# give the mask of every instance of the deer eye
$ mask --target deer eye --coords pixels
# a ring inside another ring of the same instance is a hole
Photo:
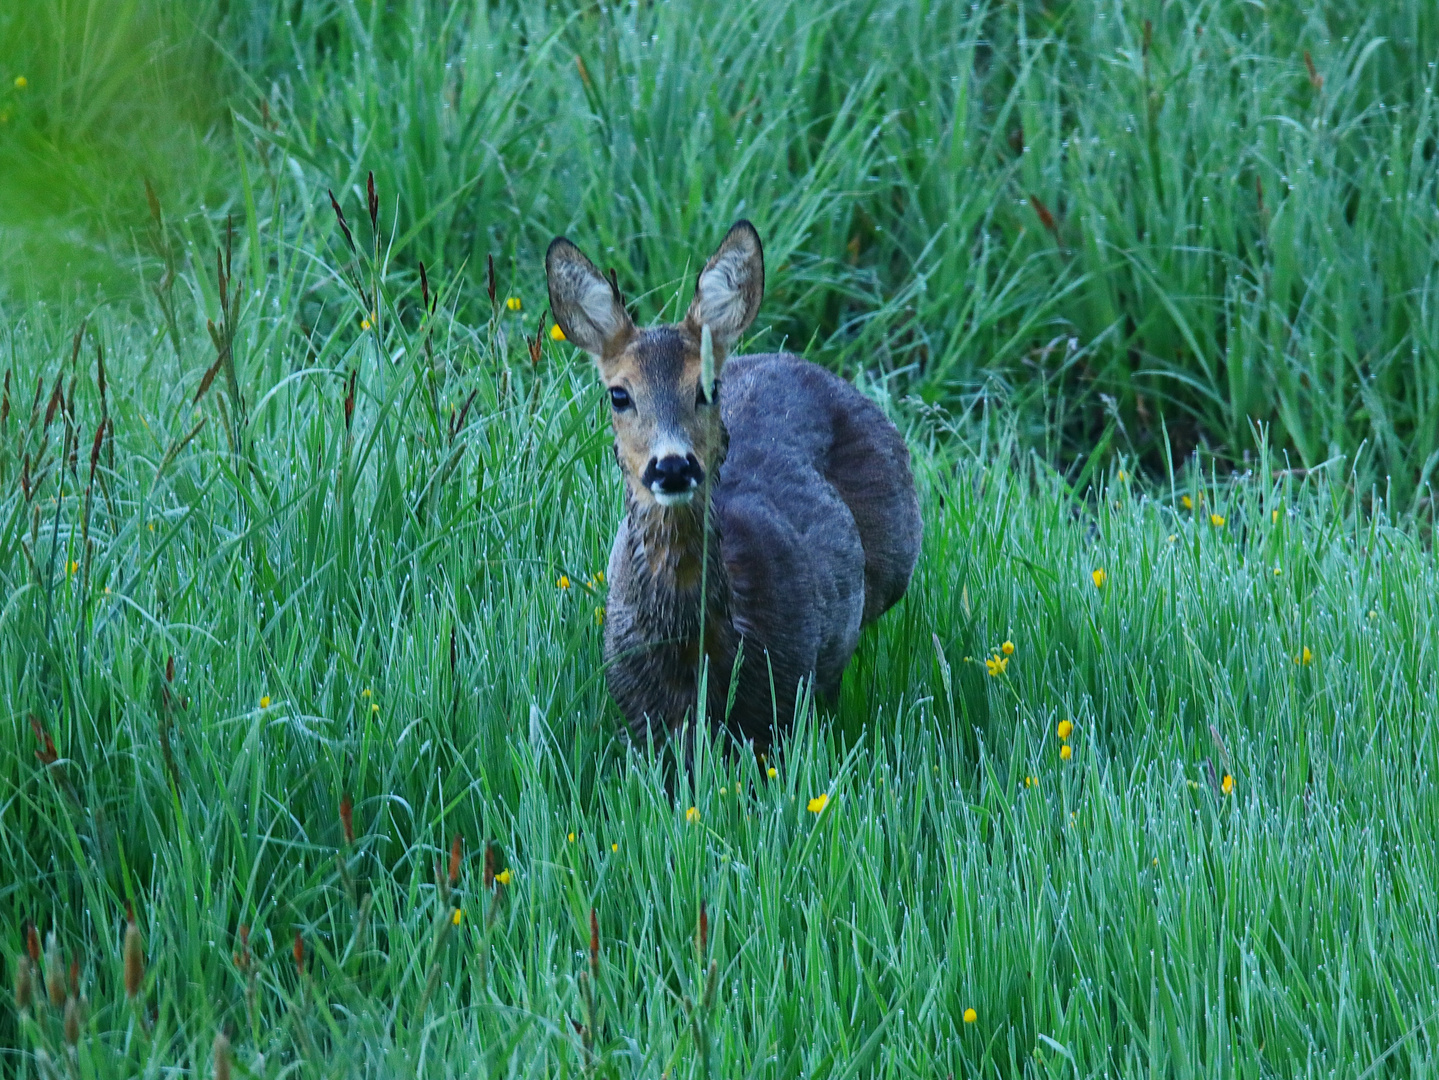
[[[633,403],[629,393],[623,388],[618,386],[610,387],[609,391],[612,407],[617,411],[623,411],[632,407]]]

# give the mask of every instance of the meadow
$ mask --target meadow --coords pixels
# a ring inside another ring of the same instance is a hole
[[[45,0],[0,11],[0,951],[15,996],[0,1011],[0,1062],[14,1076],[1432,1076],[1439,1054],[1439,798],[1428,771],[1439,750],[1439,591],[1430,482],[1439,456],[1439,122],[1434,111],[1439,15],[1429,4],[934,4],[885,0],[468,5]],[[765,237],[768,293],[748,349],[787,347],[843,373],[883,405],[910,442],[925,518],[925,549],[907,598],[862,640],[836,709],[807,705],[795,732],[763,763],[715,742],[685,771],[665,746],[625,748],[602,674],[603,569],[621,504],[603,395],[589,363],[547,330],[541,253],[562,232],[616,271],[640,322],[678,317],[701,259],[740,215]]]

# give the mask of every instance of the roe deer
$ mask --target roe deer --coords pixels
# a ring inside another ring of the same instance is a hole
[[[810,678],[820,697],[833,700],[861,629],[901,599],[911,577],[921,538],[920,514],[906,446],[881,410],[845,381],[792,354],[728,355],[757,314],[764,288],[761,240],[751,223],[738,221],[700,272],[693,300],[682,323],[638,330],[612,276],[608,281],[568,239],[556,238],[546,253],[551,312],[569,340],[595,357],[611,402],[616,456],[625,481],[625,513],[610,554],[605,639],[608,684],[635,738],[673,733],[696,714],[701,652],[709,661],[706,715],[761,751],[791,724],[799,683]],[[736,675],[733,709],[725,712]]]

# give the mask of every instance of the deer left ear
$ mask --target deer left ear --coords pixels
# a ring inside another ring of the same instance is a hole
[[[757,231],[748,220],[740,220],[734,224],[700,273],[694,298],[686,315],[686,326],[698,339],[704,326],[709,326],[715,343],[727,352],[756,317],[764,293],[764,269],[762,245]]]

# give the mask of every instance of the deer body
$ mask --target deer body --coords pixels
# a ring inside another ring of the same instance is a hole
[[[708,660],[707,717],[761,748],[791,723],[799,685],[810,678],[821,697],[833,699],[862,627],[874,621],[904,594],[917,557],[921,527],[907,449],[881,410],[847,383],[817,366],[788,354],[723,355],[755,315],[763,285],[762,255],[752,226],[737,223],[700,276],[695,300],[683,324],[639,332],[629,321],[618,293],[567,241],[557,240],[547,256],[552,307],[565,335],[596,355],[615,406],[616,455],[626,479],[626,511],[610,554],[605,649],[609,687],[636,738],[672,732],[695,717],[702,657]],[[714,371],[705,372],[706,337],[714,341]]]

